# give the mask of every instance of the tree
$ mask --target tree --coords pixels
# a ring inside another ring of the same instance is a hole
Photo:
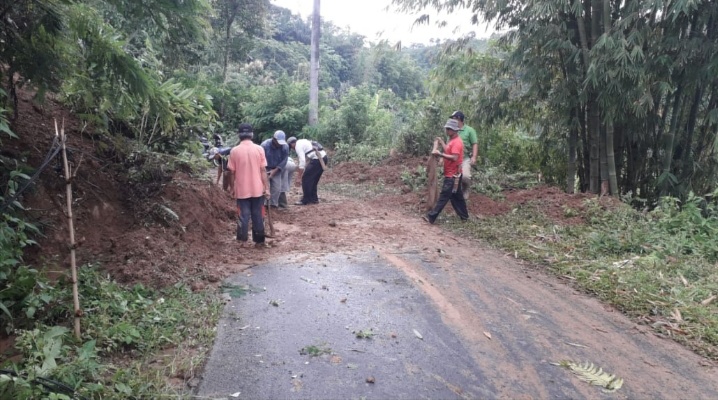
[[[28,82],[39,90],[40,98],[47,89],[58,89],[63,67],[63,38],[66,6],[70,1],[30,0],[18,0],[0,4],[0,58],[7,68],[0,68],[0,81],[7,77],[8,99],[13,103],[14,119],[18,116],[16,87]]]
[[[216,30],[215,34],[220,36],[218,42],[220,48],[222,71],[222,83],[227,80],[227,71],[230,61],[242,61],[251,48],[251,39],[264,31],[264,17],[269,7],[268,0],[215,0],[213,4],[217,12],[217,17],[213,19],[212,24]]]

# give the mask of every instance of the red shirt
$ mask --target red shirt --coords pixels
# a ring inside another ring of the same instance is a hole
[[[460,137],[458,135],[451,139],[444,150],[444,153],[448,155],[458,155],[458,159],[454,161],[444,157],[444,177],[452,177],[456,175],[461,171],[461,167],[463,160],[464,145]]]

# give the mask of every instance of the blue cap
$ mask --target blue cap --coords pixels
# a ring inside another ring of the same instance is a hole
[[[285,134],[282,130],[278,130],[274,133],[273,137],[280,145],[284,145],[287,144],[286,140],[286,136]]]

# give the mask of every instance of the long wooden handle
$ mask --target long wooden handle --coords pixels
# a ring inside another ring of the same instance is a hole
[[[275,233],[272,221],[271,214],[271,205],[268,203],[266,206],[266,214],[270,232],[269,231],[270,237],[274,237]]]
[[[434,140],[433,146],[431,154],[432,156],[434,152],[438,150],[439,143],[438,140]]]

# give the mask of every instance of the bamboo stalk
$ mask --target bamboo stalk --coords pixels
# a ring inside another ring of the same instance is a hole
[[[72,196],[71,175],[67,158],[66,143],[66,137],[64,131],[64,119],[59,133],[62,149],[64,170],[64,174],[66,183],[66,189],[67,217],[70,240],[70,261],[71,265],[73,301],[74,307],[74,332],[77,339],[81,339],[80,318],[82,314],[79,303],[78,284],[76,261],[75,251],[76,245],[74,234],[74,229],[72,209]],[[58,135],[57,121],[55,119],[55,125],[56,135]]]

